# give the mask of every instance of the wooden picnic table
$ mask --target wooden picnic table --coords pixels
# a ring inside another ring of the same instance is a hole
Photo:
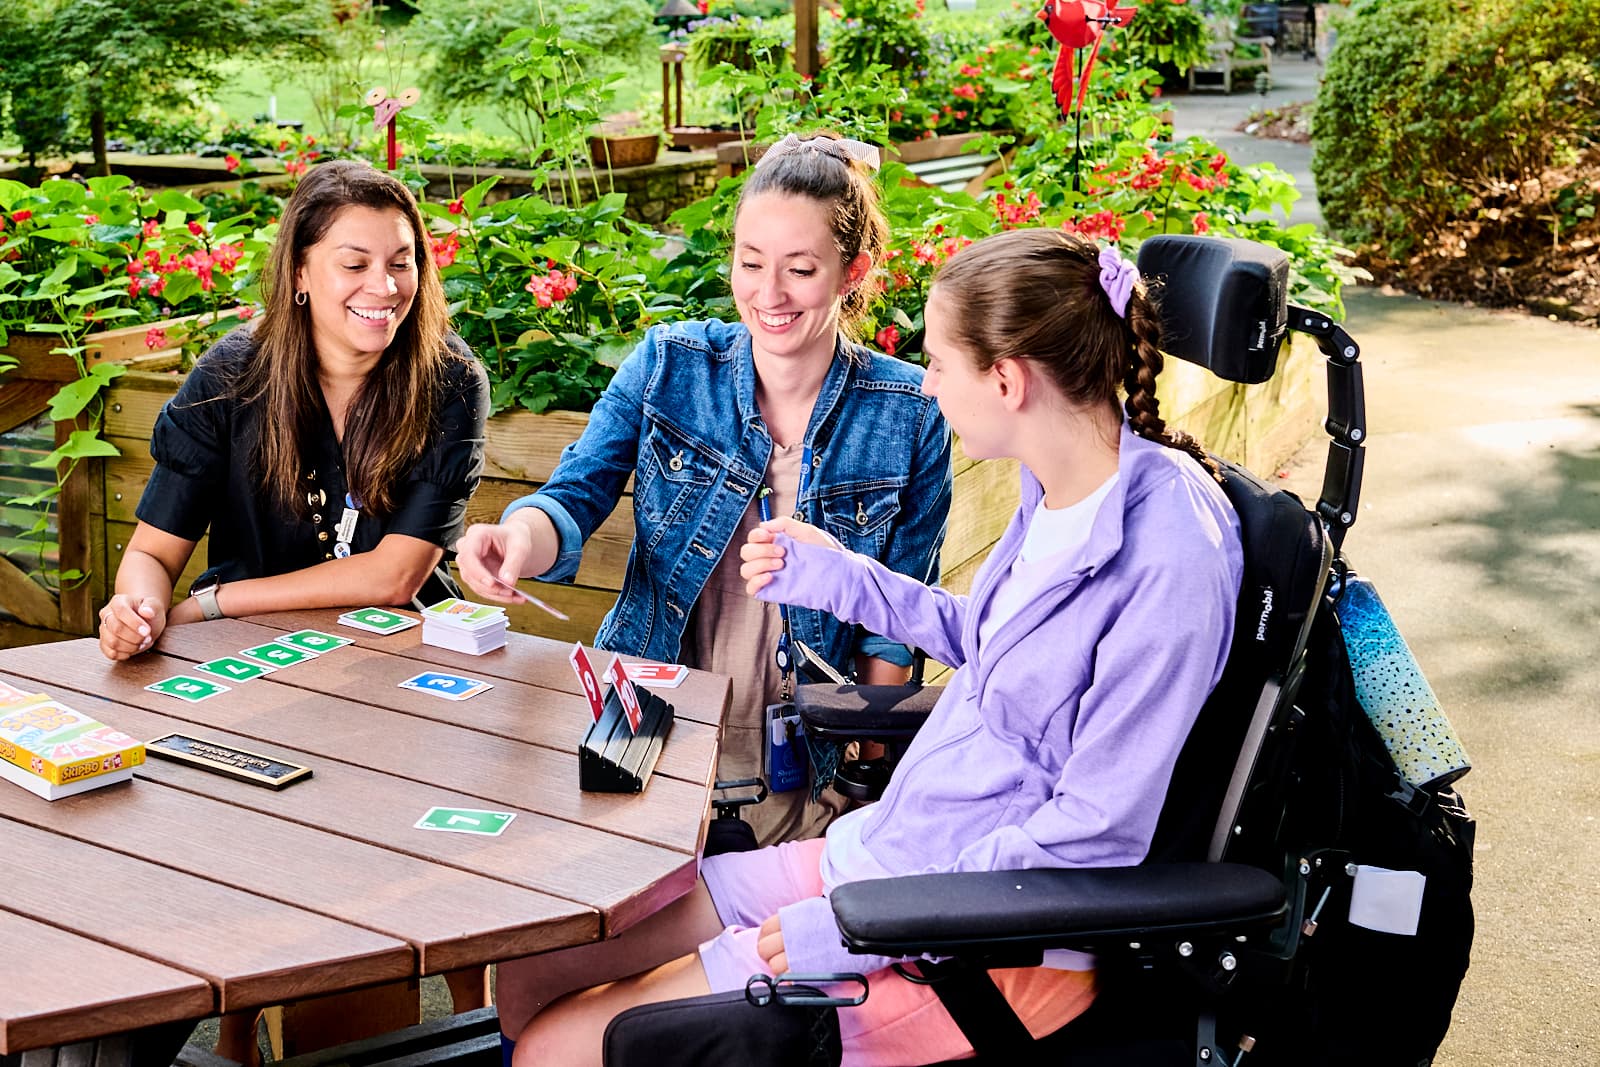
[[[340,626],[332,609],[172,627],[151,652],[121,663],[106,661],[92,638],[0,651],[0,681],[42,692],[144,741],[174,731],[312,768],[313,777],[276,791],[178,763],[149,759],[130,781],[50,802],[0,781],[0,1056],[473,966],[610,937],[686,893],[694,882],[731,680],[696,671],[677,689],[660,691],[677,715],[651,780],[640,795],[585,793],[578,789],[577,746],[591,716],[562,644],[512,632],[505,648],[477,658],[422,644],[420,626],[384,637]],[[305,627],[353,638],[353,643],[192,704],[143,687]],[[516,813],[500,836],[425,831],[413,825],[433,806]],[[491,681],[494,687],[462,702],[397,688],[400,681],[433,668]]]

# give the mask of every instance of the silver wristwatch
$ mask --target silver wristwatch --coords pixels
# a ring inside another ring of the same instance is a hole
[[[191,589],[191,595],[198,604],[206,621],[212,621],[223,618],[224,614],[219,606],[217,594],[221,584],[220,580],[215,577],[205,579],[205,584],[196,583]]]

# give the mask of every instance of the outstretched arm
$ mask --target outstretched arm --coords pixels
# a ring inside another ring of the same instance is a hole
[[[768,602],[795,604],[828,612],[890,639],[919,647],[940,662],[958,668],[965,660],[960,638],[968,599],[904,576],[865,556],[845,550],[823,532],[787,517],[760,524],[741,551],[741,574],[751,595]]]

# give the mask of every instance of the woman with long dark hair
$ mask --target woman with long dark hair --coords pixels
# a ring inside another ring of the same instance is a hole
[[[263,280],[264,312],[208,349],[157,420],[150,449],[156,464],[137,509],[138,524],[116,576],[116,593],[101,611],[100,643],[107,657],[120,660],[151,648],[168,624],[289,609],[406,604],[445,597],[455,590],[441,566],[445,550],[463,530],[466,505],[481,473],[488,394],[485,372],[461,341],[449,334],[447,306],[421,213],[405,185],[363,163],[337,160],[314,168],[289,198]],[[200,538],[210,532],[208,568],[184,601],[169,607],[176,584]]]

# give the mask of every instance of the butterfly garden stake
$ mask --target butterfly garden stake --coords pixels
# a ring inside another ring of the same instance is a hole
[[[404,89],[395,97],[389,97],[385,88],[378,87],[371,90],[363,100],[366,105],[374,108],[373,130],[379,130],[387,126],[387,167],[391,172],[396,168],[398,152],[397,148],[396,117],[401,109],[415,104],[420,98],[420,91],[414,87]]]

